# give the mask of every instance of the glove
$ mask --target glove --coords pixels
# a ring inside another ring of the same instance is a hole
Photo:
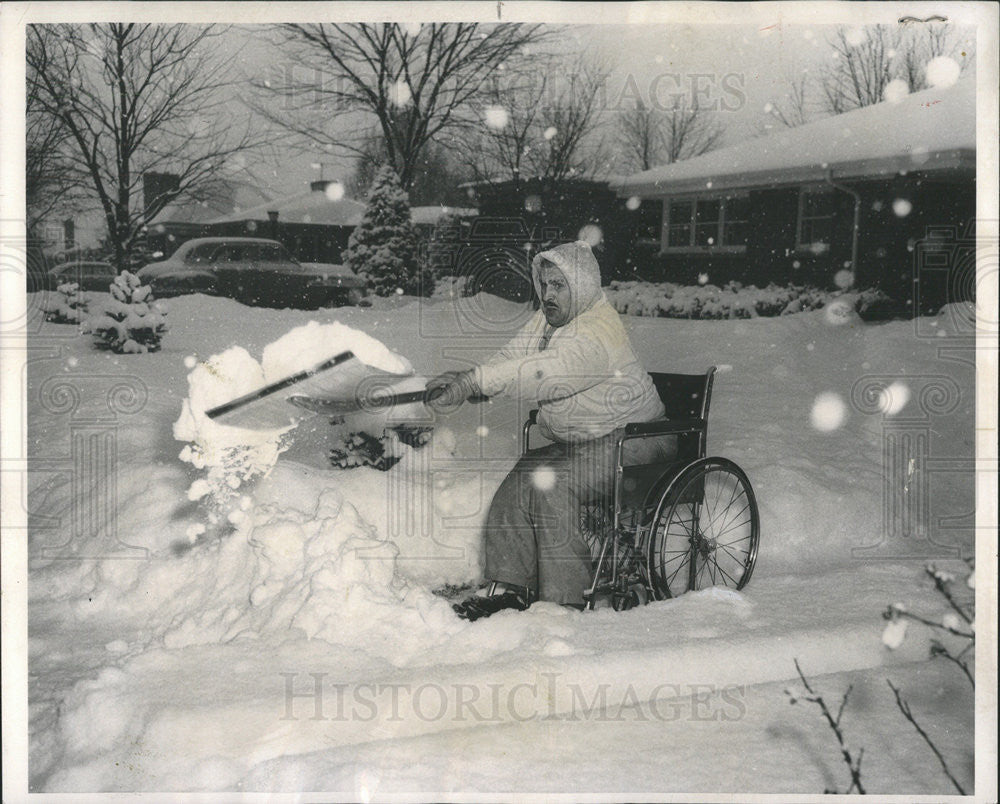
[[[438,413],[450,413],[457,409],[470,397],[479,394],[479,387],[475,380],[473,370],[461,372],[446,372],[428,382],[426,404],[432,410]]]

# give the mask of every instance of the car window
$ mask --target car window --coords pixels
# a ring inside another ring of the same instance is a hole
[[[212,260],[213,253],[217,247],[217,244],[210,243],[206,244],[201,244],[192,248],[184,257],[184,262],[190,264],[201,264],[209,262]]]
[[[264,244],[259,247],[257,259],[261,261],[280,262],[284,262],[291,261],[291,257],[283,247],[279,245],[271,245]]]

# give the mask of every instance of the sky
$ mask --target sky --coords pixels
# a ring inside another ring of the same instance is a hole
[[[699,101],[718,104],[720,121],[726,130],[724,143],[733,143],[762,132],[761,126],[771,123],[764,109],[767,103],[783,95],[790,76],[830,58],[832,51],[826,41],[835,25],[790,25],[779,20],[769,24],[698,24],[567,25],[562,28],[565,38],[562,44],[569,58],[580,52],[604,58],[613,67],[607,85],[608,110],[606,117],[610,131],[615,110],[637,93],[647,102],[653,97],[667,101],[674,93],[699,91]],[[347,179],[351,161],[331,155],[299,154],[281,149],[274,164],[257,166],[256,173],[276,197],[304,191],[310,181],[321,177],[313,165],[322,160],[324,179]],[[226,47],[233,51],[233,65],[247,77],[271,74],[286,57],[277,49],[262,43],[260,30],[237,26],[228,33]]]

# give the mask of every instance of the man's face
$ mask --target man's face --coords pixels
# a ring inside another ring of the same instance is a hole
[[[568,323],[571,317],[571,294],[570,289],[562,273],[553,263],[545,261],[539,266],[539,279],[542,309],[548,324],[553,327],[560,327]]]

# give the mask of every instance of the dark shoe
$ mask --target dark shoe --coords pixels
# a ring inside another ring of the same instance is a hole
[[[524,594],[508,589],[502,593],[489,596],[473,596],[458,604],[453,604],[453,609],[460,618],[474,621],[480,618],[487,617],[501,610],[510,609],[521,611],[525,610],[530,606]]]

